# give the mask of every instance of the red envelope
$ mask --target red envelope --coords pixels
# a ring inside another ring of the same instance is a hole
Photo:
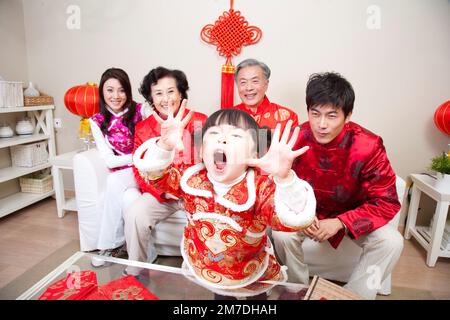
[[[39,300],[82,300],[86,298],[89,294],[97,288],[97,282],[96,273],[93,271],[83,271],[79,272],[75,272],[68,274],[66,278],[58,281],[49,286],[45,292],[40,296]]]
[[[130,275],[110,282],[104,285],[100,286],[85,299],[87,300],[158,300],[158,298],[154,295],[146,288],[134,277],[134,276]]]

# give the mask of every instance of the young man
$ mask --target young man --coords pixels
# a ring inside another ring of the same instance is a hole
[[[308,268],[303,262],[302,243],[305,235],[319,242],[328,240],[333,247],[337,248],[343,237],[348,236],[358,245],[363,248],[363,253],[348,282],[345,287],[367,299],[375,299],[377,290],[375,286],[371,285],[369,268],[376,269],[382,281],[391,273],[401,253],[403,246],[403,238],[397,230],[386,224],[401,210],[396,191],[396,177],[388,159],[381,138],[355,123],[350,122],[355,96],[351,84],[338,74],[334,73],[313,74],[308,81],[306,92],[306,101],[309,121],[303,124],[295,147],[309,146],[310,150],[301,157],[292,165],[298,177],[312,184],[317,200],[317,222],[302,233],[288,234],[273,232],[275,247],[281,261],[288,266],[288,281],[308,283],[309,279]]]
[[[298,118],[296,113],[292,110],[274,103],[270,102],[266,95],[266,92],[268,88],[270,75],[271,71],[265,63],[252,59],[246,59],[237,65],[235,75],[235,80],[242,103],[233,107],[246,112],[253,117],[260,127],[268,127],[271,129],[275,129],[277,123],[281,123],[282,131],[289,120],[293,120],[293,127],[298,126]]]

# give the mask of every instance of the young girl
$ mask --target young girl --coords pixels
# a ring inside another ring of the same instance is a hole
[[[189,278],[218,294],[239,297],[255,296],[267,291],[275,285],[286,280],[286,268],[279,266],[266,232],[268,227],[280,231],[300,231],[314,222],[316,202],[312,188],[307,182],[299,179],[291,169],[292,161],[306,151],[307,147],[295,151],[291,150],[300,132],[298,127],[289,138],[292,121],[288,122],[282,135],[278,124],[269,150],[262,158],[257,159],[259,127],[250,114],[234,109],[225,109],[217,111],[208,118],[203,128],[203,135],[200,153],[203,161],[193,166],[171,163],[176,149],[183,149],[182,136],[183,130],[190,118],[190,113],[183,119],[181,111],[174,117],[170,107],[167,120],[157,119],[161,124],[161,137],[148,140],[137,149],[133,157],[134,164],[146,178],[168,198],[183,198],[188,220],[181,245],[184,272]],[[272,176],[261,175],[261,169]],[[184,100],[181,109],[187,104]]]
[[[134,132],[136,123],[142,120],[142,106],[133,101],[129,77],[123,69],[111,68],[103,73],[99,87],[99,95],[100,111],[90,119],[91,130],[95,140],[97,148],[111,172],[108,176],[103,211],[101,215],[98,242],[99,255],[110,256],[117,256],[123,253],[119,250],[125,242],[123,227],[122,209],[123,205],[123,196],[126,190],[137,187],[132,170],[132,156]],[[91,261],[94,266],[100,266],[104,264],[104,260],[95,258]]]

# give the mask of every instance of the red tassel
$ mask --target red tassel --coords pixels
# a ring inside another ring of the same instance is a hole
[[[223,65],[222,68],[222,72],[221,95],[221,107],[222,109],[227,108],[232,108],[234,105],[234,77],[235,67],[232,65]]]

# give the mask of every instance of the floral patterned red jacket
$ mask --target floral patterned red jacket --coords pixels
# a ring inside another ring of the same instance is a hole
[[[261,175],[258,170],[248,169],[244,179],[232,186],[222,197],[214,193],[214,185],[208,177],[207,172],[202,162],[190,167],[182,163],[171,165],[160,171],[147,172],[140,170],[141,175],[168,198],[176,198],[183,199],[188,222],[185,228],[181,249],[185,264],[185,268],[195,281],[220,294],[238,296],[252,296],[266,291],[275,285],[269,281],[281,282],[286,281],[285,267],[281,267],[277,261],[267,235],[267,228],[271,226],[272,230],[291,232],[302,230],[310,225],[314,221],[316,204],[312,188],[305,182],[296,177],[292,183],[281,187],[266,175]],[[283,199],[300,199],[303,204],[292,207],[287,205]]]
[[[397,213],[400,209],[396,187],[396,176],[390,164],[381,138],[364,128],[353,122],[348,122],[340,134],[330,143],[323,145],[316,142],[308,122],[301,124],[301,132],[294,148],[299,148],[307,145],[311,148],[294,162],[293,167],[299,178],[306,180],[313,187],[317,202],[317,215],[319,219],[337,217],[348,227],[348,233],[351,238],[357,238],[387,224]],[[343,229],[328,241],[336,249],[346,233]]]

